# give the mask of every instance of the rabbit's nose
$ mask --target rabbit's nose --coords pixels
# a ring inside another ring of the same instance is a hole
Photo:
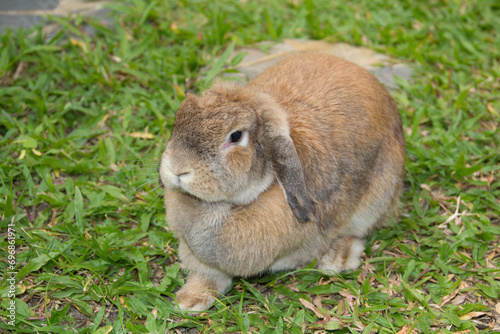
[[[165,166],[168,170],[172,174],[177,177],[182,177],[180,176],[186,175],[192,172],[192,169],[188,166],[187,165],[185,160],[183,159],[172,159],[170,155],[166,154],[163,161]]]
[[[193,170],[190,168],[186,166],[180,166],[176,164],[167,164],[166,166],[169,170],[174,176],[177,182],[178,183],[182,182],[181,181],[185,183],[189,182],[192,178],[193,174]]]
[[[175,179],[174,184],[178,186],[184,187],[187,186],[192,183],[193,179],[193,175],[192,171],[182,171],[184,172],[175,173]]]
[[[174,153],[170,147],[170,150],[167,146],[167,148],[162,156],[161,166],[160,168],[162,171],[166,180],[168,180],[173,184],[177,186],[187,185],[193,181],[194,177],[195,171],[186,155],[181,152]]]
[[[181,167],[175,166],[175,167],[167,165],[167,167],[175,176],[179,178],[188,176],[188,175],[193,172],[188,168],[186,167]]]
[[[190,171],[184,171],[186,172],[182,172],[176,173],[174,171],[174,175],[178,177],[180,179],[182,177],[186,177],[192,172]]]

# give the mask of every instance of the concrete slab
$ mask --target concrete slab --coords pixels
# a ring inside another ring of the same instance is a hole
[[[9,28],[18,28],[20,27],[29,28],[43,21],[47,15],[51,15],[65,17],[70,15],[79,14],[92,17],[102,18],[110,11],[104,7],[105,1],[73,0],[0,0],[0,34]],[[57,29],[56,25],[48,25],[44,27],[44,33],[49,35],[53,34]]]
[[[56,8],[59,4],[59,0],[2,0],[0,3],[0,11],[8,11],[12,12],[40,10],[52,10]]]
[[[27,29],[33,26],[42,22],[43,18],[37,15],[18,15],[14,16],[6,15],[0,15],[0,34],[4,33],[8,29],[12,29],[23,28]]]
[[[411,76],[412,70],[407,64],[398,64],[386,56],[364,47],[358,47],[343,43],[329,43],[324,41],[297,39],[285,39],[282,43],[266,42],[260,43],[255,47],[246,47],[235,50],[234,55],[241,52],[247,52],[247,54],[241,62],[236,67],[241,73],[229,74],[226,76],[234,76],[244,79],[252,79],[269,67],[286,57],[294,54],[303,53],[324,53],[336,56],[358,64],[364,67],[374,74],[383,84],[390,89],[396,89],[395,76],[408,80]]]

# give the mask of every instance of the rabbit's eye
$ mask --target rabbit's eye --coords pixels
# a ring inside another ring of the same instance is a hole
[[[240,131],[237,131],[233,132],[230,136],[230,142],[232,143],[236,143],[240,141],[242,136],[242,132]]]
[[[232,148],[237,147],[245,147],[247,146],[249,141],[249,137],[248,130],[243,130],[241,131],[235,131],[229,134],[221,148],[222,150],[226,151]]]

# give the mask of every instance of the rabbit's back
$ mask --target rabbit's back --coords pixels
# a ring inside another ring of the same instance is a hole
[[[253,80],[250,86],[273,97],[287,114],[291,137],[304,168],[307,186],[317,205],[316,217],[322,227],[328,229],[333,228],[338,232],[340,228],[346,228],[353,214],[367,205],[378,196],[388,197],[382,204],[384,208],[395,204],[394,198],[398,196],[403,174],[405,155],[405,144],[400,117],[397,106],[385,88],[368,71],[357,65],[332,56],[315,54],[292,56],[272,67]]]

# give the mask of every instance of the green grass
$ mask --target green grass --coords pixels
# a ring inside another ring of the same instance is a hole
[[[129,0],[112,5],[115,24],[109,27],[88,18],[54,19],[63,27],[60,33],[46,41],[38,29],[5,33],[0,39],[0,186],[2,300],[0,329],[20,333],[172,333],[221,332],[299,333],[320,331],[406,333],[415,332],[500,331],[499,299],[500,281],[500,168],[498,124],[500,117],[500,6],[497,1],[336,1],[334,5],[327,1],[159,1]],[[176,259],[177,241],[166,225],[156,169],[184,91],[198,91],[207,85],[205,78],[218,72],[214,59],[233,43],[238,46],[286,38],[311,38],[367,46],[414,67],[414,78],[409,82],[399,81],[400,89],[393,92],[403,117],[408,146],[406,183],[398,223],[376,231],[369,239],[361,269],[331,278],[311,269],[235,281],[232,290],[209,311],[197,316],[183,316],[172,303],[172,296],[186,278]],[[9,298],[8,224],[15,226],[15,298]],[[14,327],[7,324],[10,301],[15,300],[16,318]],[[82,33],[82,25],[91,25],[97,33],[92,38]]]

